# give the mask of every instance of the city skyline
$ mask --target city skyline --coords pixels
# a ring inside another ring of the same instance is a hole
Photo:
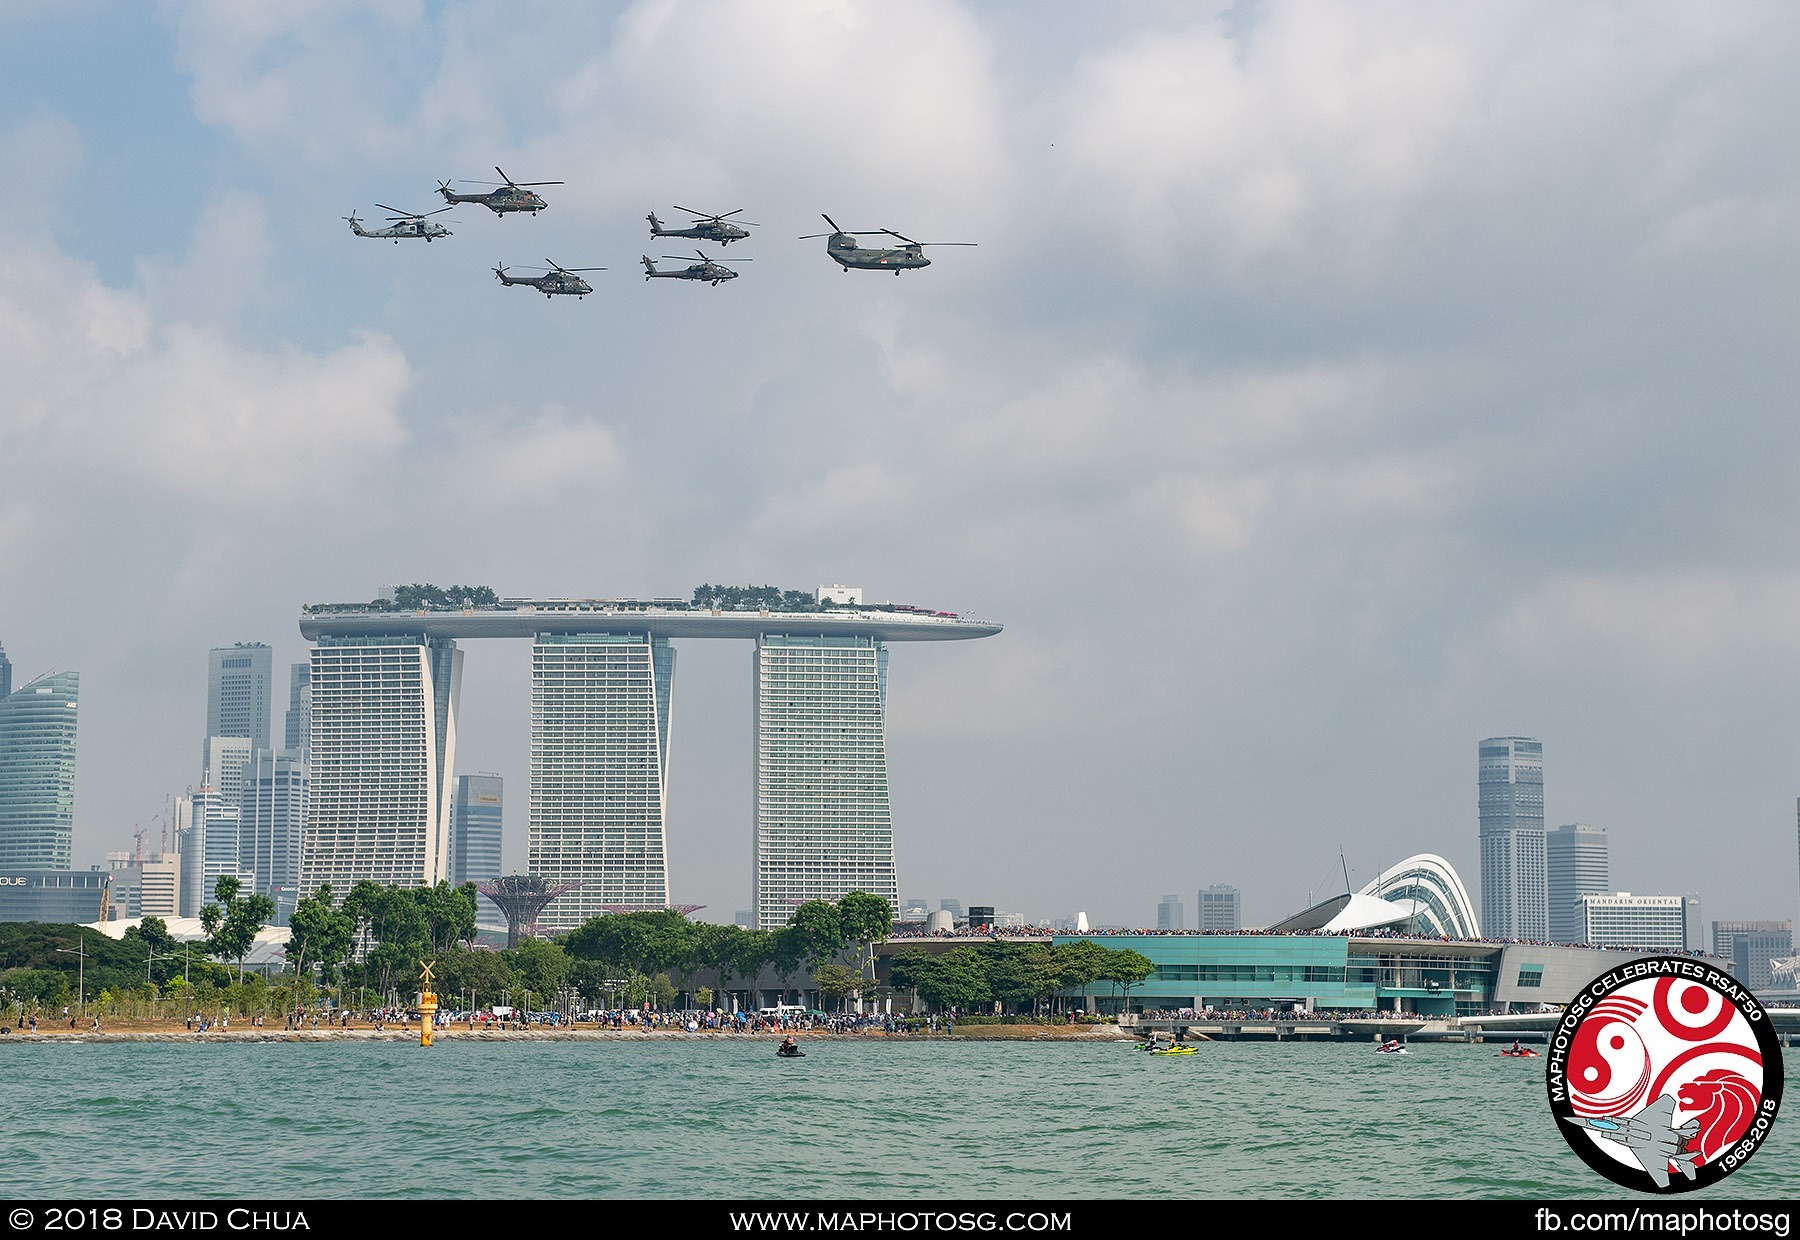
[[[1794,114],[1800,13],[1777,6],[1308,4],[1091,6],[923,0],[907,19],[867,6],[756,10],[705,0],[544,7],[135,5],[12,5],[0,19],[0,151],[23,192],[0,222],[0,461],[0,633],[16,686],[56,667],[82,675],[74,864],[99,864],[196,778],[207,649],[260,640],[281,668],[307,657],[292,616],[306,598],[369,599],[386,583],[476,581],[509,594],[683,596],[699,581],[862,584],[872,597],[1007,620],[993,647],[895,648],[884,739],[899,886],[1033,913],[1140,922],[1163,892],[1228,879],[1251,926],[1287,916],[1317,890],[1423,852],[1480,874],[1468,749],[1485,736],[1532,735],[1553,755],[1545,820],[1606,829],[1617,890],[1701,894],[1711,917],[1792,919],[1800,909],[1793,814],[1800,781],[1797,495],[1793,270],[1800,253]],[[754,723],[743,650],[695,642],[683,649],[666,817],[672,897],[722,921],[751,903]],[[529,643],[507,643],[467,667],[458,765],[508,779],[507,868],[522,869],[531,702]],[[647,214],[675,203],[751,221],[739,277],[717,287],[640,278]],[[493,166],[546,185],[537,217],[455,205],[433,244],[358,239],[342,216],[431,207],[439,179],[491,179]],[[837,268],[816,238],[822,212],[848,227],[970,243],[898,276]],[[584,299],[500,288],[491,268],[545,262],[598,270]]]

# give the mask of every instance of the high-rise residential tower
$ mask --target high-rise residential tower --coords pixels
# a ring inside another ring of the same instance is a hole
[[[1481,922],[1488,937],[1542,942],[1548,938],[1548,888],[1543,793],[1543,753],[1541,741],[1524,737],[1498,737],[1481,740],[1478,750],[1478,795],[1482,875]]]
[[[242,808],[242,794],[246,771],[251,762],[254,742],[249,736],[208,736],[203,743],[203,766],[201,782],[194,794],[194,817],[198,826],[199,864],[202,904],[212,900],[217,878],[227,876],[244,880],[247,876],[240,863]]]
[[[215,648],[209,652],[209,664],[206,736],[249,737],[256,748],[271,748],[270,728],[272,681],[272,650],[267,645],[259,643],[241,643],[231,647]]]
[[[48,674],[28,682],[0,700],[0,868],[27,870],[67,870],[71,868],[74,783],[80,674],[73,671]]]
[[[449,880],[453,885],[490,882],[502,876],[502,862],[504,783],[502,776],[492,773],[457,775],[451,822]],[[503,913],[488,897],[477,895],[478,923],[499,926],[507,924]]]
[[[885,744],[886,647],[877,639],[859,635],[808,636],[767,633],[758,636],[754,655],[755,797],[755,908],[760,930],[785,926],[799,905],[811,900],[835,901],[855,889],[882,897],[897,908],[898,900]]]
[[[361,880],[406,887],[430,886],[445,878],[462,653],[451,639],[401,631],[388,635],[319,637],[311,655],[312,712],[307,767],[309,776],[301,847],[300,894],[307,899],[327,881],[340,896]]]
[[[1549,939],[1554,942],[1568,944],[1579,943],[1584,924],[1584,912],[1578,901],[1579,896],[1604,894],[1610,890],[1610,877],[1607,833],[1604,829],[1585,824],[1563,824],[1546,832],[1546,856]]]
[[[537,919],[540,931],[557,932],[572,929],[611,908],[662,909],[670,904],[665,837],[666,780],[674,651],[667,640],[643,633],[539,633],[533,647],[531,776],[528,817],[528,873],[552,882],[581,884],[554,900]]]

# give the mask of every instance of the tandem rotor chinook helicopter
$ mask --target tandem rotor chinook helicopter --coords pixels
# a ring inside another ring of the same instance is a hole
[[[495,170],[503,179],[503,185],[484,193],[458,194],[449,189],[451,181],[440,181],[439,191],[449,205],[465,202],[475,202],[487,207],[501,217],[510,212],[528,212],[534,215],[548,206],[545,200],[527,187],[564,184],[560,181],[529,183],[515,183],[497,165]],[[472,184],[497,184],[482,182],[468,182]]]
[[[393,240],[396,245],[402,238],[422,238],[428,242],[437,237],[452,235],[450,229],[429,220],[428,216],[451,210],[447,207],[430,213],[400,213],[387,217],[395,222],[386,227],[365,229],[356,214],[345,217],[356,235],[362,237]],[[382,204],[375,204],[383,209],[393,211],[399,210]]]
[[[677,237],[716,242],[724,246],[735,240],[745,239],[750,235],[744,228],[758,226],[750,222],[726,223],[728,217],[742,213],[743,207],[720,215],[709,215],[677,205],[676,209],[697,217],[689,226],[672,229],[666,228],[653,211],[647,217],[653,237]]]
[[[897,276],[902,269],[927,267],[931,261],[923,256],[922,249],[927,245],[975,246],[979,243],[924,243],[915,241],[890,229],[866,230],[860,233],[843,230],[827,215],[821,215],[834,231],[828,234],[809,234],[799,239],[828,238],[827,253],[846,272],[852,268],[872,270],[892,270]],[[858,244],[859,235],[889,234],[906,244],[900,248],[867,248]]]
[[[739,273],[696,250],[701,262],[691,264],[681,270],[659,270],[647,255],[641,257],[646,273],[646,280],[661,278],[696,280],[708,282],[715,286],[724,281],[737,278]],[[686,262],[684,258],[664,255],[664,259],[679,262]],[[734,261],[753,261],[748,258]]]
[[[511,276],[502,265],[493,269],[502,284],[508,286],[519,284],[531,286],[544,293],[547,298],[557,295],[574,295],[579,299],[593,291],[591,285],[575,273],[580,272],[606,270],[602,267],[575,269],[565,269],[547,259],[549,267],[545,274],[540,276]]]

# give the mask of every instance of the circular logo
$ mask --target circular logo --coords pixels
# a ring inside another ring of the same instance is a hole
[[[1649,1193],[1680,1193],[1714,1185],[1746,1161],[1768,1135],[1779,1108],[1783,1079],[1779,1039],[1765,1009],[1739,981],[1712,964],[1685,957],[1663,956],[1632,960],[1595,979],[1570,1002],[1552,1036],[1547,1062],[1547,1089],[1551,1110],[1567,1142],[1588,1165],[1614,1182]]]

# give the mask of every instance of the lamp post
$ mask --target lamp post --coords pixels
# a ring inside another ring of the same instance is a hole
[[[78,926],[78,949],[53,949],[61,954],[78,954],[78,1007],[81,1015],[85,1016],[85,983],[84,979],[85,963],[85,929]]]

